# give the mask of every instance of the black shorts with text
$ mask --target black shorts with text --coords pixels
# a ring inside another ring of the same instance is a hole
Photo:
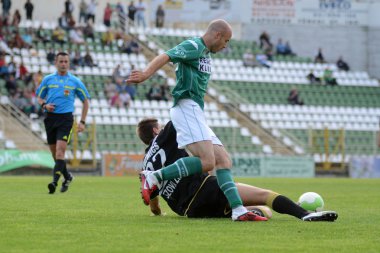
[[[51,113],[47,113],[47,115],[45,119],[44,118],[44,123],[47,136],[47,140],[48,144],[56,144],[57,140],[60,140],[68,142],[70,141],[74,119],[72,113],[57,114]]]
[[[206,173],[201,175],[194,175],[193,177],[183,178],[180,184],[178,185],[173,197],[177,201],[168,201],[169,206],[178,214],[186,216],[190,218],[220,218],[231,217],[231,209],[227,200],[224,194],[220,189],[215,176],[210,176]]]

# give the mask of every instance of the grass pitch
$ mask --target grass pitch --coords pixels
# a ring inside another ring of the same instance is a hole
[[[228,219],[189,219],[177,216],[161,201],[163,210],[168,214],[163,217],[152,217],[147,207],[142,204],[139,192],[139,182],[137,178],[130,177],[116,178],[88,177],[76,177],[68,192],[63,194],[58,191],[53,195],[48,194],[47,185],[50,181],[50,177],[8,177],[0,176],[0,252],[8,253],[17,252],[63,252],[67,253],[78,252],[211,252],[266,252],[361,252],[380,252],[380,179],[363,180],[322,178],[316,179],[237,179],[237,181],[251,184],[276,191],[296,200],[304,191],[315,191],[322,195],[325,201],[325,209],[338,211],[339,219],[333,223],[317,223],[303,222],[291,216],[275,213],[270,221],[257,223],[235,223]]]

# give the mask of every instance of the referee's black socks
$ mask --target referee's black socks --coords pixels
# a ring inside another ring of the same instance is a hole
[[[65,173],[66,175],[67,173],[66,164],[64,160],[57,159],[55,162],[55,164],[53,172],[53,182],[56,184],[58,184],[59,179],[62,173],[66,179]]]

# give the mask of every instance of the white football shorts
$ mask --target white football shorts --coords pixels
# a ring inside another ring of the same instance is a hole
[[[205,115],[203,111],[197,103],[190,99],[181,99],[176,105],[170,109],[170,116],[174,126],[177,132],[177,140],[179,149],[184,149],[187,145],[201,141],[207,140],[211,140],[214,145],[222,145],[222,143],[211,129],[206,123]]]

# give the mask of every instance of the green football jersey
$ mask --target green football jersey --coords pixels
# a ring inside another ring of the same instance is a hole
[[[203,110],[204,106],[204,96],[206,92],[211,72],[211,58],[209,50],[204,43],[203,39],[199,37],[195,37],[184,41],[175,47],[167,51],[166,53],[170,58],[173,63],[177,64],[176,71],[176,85],[172,92],[172,95],[174,99],[174,105],[176,105],[179,100],[187,98],[193,100],[200,105]]]

